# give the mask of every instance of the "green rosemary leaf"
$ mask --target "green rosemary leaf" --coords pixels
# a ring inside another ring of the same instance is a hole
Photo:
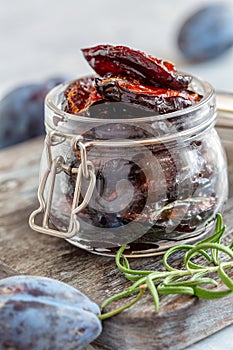
[[[218,264],[218,256],[219,250],[217,249],[211,249],[211,252],[213,260],[214,265],[217,266]]]
[[[184,263],[188,269],[200,269],[202,266],[192,263],[188,258],[188,260],[186,259],[187,253],[189,250],[193,249],[194,246],[192,245],[178,245],[171,248],[164,254],[163,259],[163,263],[165,267],[168,271],[177,271],[178,269],[173,268],[167,261],[170,256],[175,252],[185,250],[187,250],[186,254],[184,256]],[[210,256],[205,250],[201,249],[197,249],[197,250],[196,254],[200,254],[204,256],[208,261],[212,261],[211,257]]]
[[[126,273],[126,274],[139,275],[147,275],[151,273],[151,271],[137,270],[133,270],[129,268],[128,268],[121,264],[121,261],[120,261],[124,251],[126,248],[126,246],[124,245],[122,246],[121,246],[116,255],[116,264],[120,271]]]
[[[194,290],[192,287],[180,285],[181,286],[176,286],[170,285],[172,286],[166,285],[165,285],[162,283],[158,285],[157,290],[159,294],[183,294],[194,295]]]
[[[194,288],[194,292],[195,296],[199,297],[200,298],[208,300],[216,299],[224,297],[230,294],[231,292],[231,290],[219,290],[203,288],[199,286],[195,286]]]
[[[216,243],[220,243],[221,241],[221,239],[225,231],[226,227],[227,226],[223,226],[221,230],[220,229],[217,235],[216,233]]]
[[[226,246],[224,246],[218,243],[206,242],[207,243],[203,243],[196,245],[185,254],[185,262],[187,265],[188,260],[192,258],[198,251],[208,249],[216,249],[225,253],[232,259],[233,259],[233,251]]]
[[[210,242],[215,243],[220,243],[221,238],[224,232],[226,227],[224,226],[222,226],[222,216],[219,214],[217,214],[216,217],[216,221],[215,228],[213,234],[207,237],[206,238],[195,243],[194,245],[198,245],[204,243]]]
[[[132,281],[136,281],[141,277],[139,276],[133,275],[125,272],[125,276],[128,280]],[[130,269],[130,265],[128,259],[124,256],[126,255],[122,255],[123,262],[123,266],[127,269],[129,270]]]
[[[128,260],[125,255],[122,255],[123,260],[123,264],[125,268],[130,269],[130,265]]]
[[[216,267],[218,264],[218,260],[219,250],[217,249],[211,249],[211,253],[213,258],[213,262],[215,265]],[[219,230],[218,234],[217,234],[215,242],[218,243],[220,243],[222,236],[225,230],[225,227],[223,227],[223,228]]]
[[[188,253],[187,251],[186,254],[184,256],[184,263],[187,269],[198,269],[202,268],[202,266],[194,263],[190,261],[190,257],[189,259],[187,259]],[[200,254],[201,255],[206,258],[207,261],[211,262],[212,260],[211,256],[204,250],[202,249],[196,249],[196,253],[191,256],[193,257]],[[189,250],[189,251],[194,248],[192,246]],[[195,246],[199,248],[199,245],[197,245]]]
[[[144,293],[146,287],[145,285],[144,289],[142,285],[141,288],[140,287],[139,292],[136,298],[129,303],[119,308],[118,308],[106,313],[104,313],[98,316],[98,317],[100,320],[104,320],[105,319],[116,315],[129,308],[139,301],[142,297]]]
[[[202,278],[209,274],[210,270],[209,272],[209,267],[204,266],[198,271],[194,271],[191,278],[193,279],[197,279]]]
[[[126,279],[133,282],[137,281],[142,277],[140,276],[134,275],[127,273],[123,274],[125,275]]]
[[[216,287],[220,284],[217,281],[212,278],[207,277],[203,277],[205,278],[193,280],[193,284],[191,285],[198,285],[205,284],[205,285],[209,284],[214,286]]]
[[[139,286],[138,288],[130,289],[132,290],[127,289],[124,291],[116,294],[106,299],[101,305],[101,309],[105,308],[106,306],[114,301],[116,301],[122,298],[127,297],[138,292],[140,290]]]
[[[203,266],[196,264],[189,260],[188,260],[186,265],[187,269],[191,271],[192,270],[200,270]]]
[[[182,276],[178,273],[172,276],[170,275],[165,278],[162,283],[167,286],[190,286],[190,287],[201,284],[210,284],[216,286],[218,286],[218,282],[216,281],[212,278],[206,277],[202,277],[204,276],[209,272],[206,269],[201,272],[196,273],[193,275],[190,274],[192,278],[187,278],[188,275],[183,272],[183,276]]]
[[[163,257],[163,263],[165,267],[168,271],[179,271],[178,269],[174,268],[173,267],[169,265],[168,261],[167,261],[168,259],[174,252],[184,250],[189,250],[193,248],[193,246],[191,245],[178,245],[168,249],[165,253]]]
[[[205,277],[207,278],[202,277],[204,278],[195,279],[191,279],[193,278],[183,281],[185,280],[175,282],[171,282],[171,283],[165,285],[174,286],[189,286],[191,287],[197,285],[201,285],[205,284],[205,285],[209,284],[214,286],[218,286],[218,282],[211,278]],[[164,281],[163,284],[165,284]]]
[[[218,213],[216,215],[216,222],[215,226],[214,235],[217,231],[218,232],[223,228],[223,224],[222,215]]]
[[[163,263],[165,270],[159,271],[137,270],[131,269],[129,262],[123,253],[127,246],[122,246],[118,251],[116,257],[116,264],[121,272],[122,271],[127,279],[133,282],[132,285],[123,291],[112,296],[102,303],[102,308],[115,301],[132,295],[138,293],[137,297],[124,306],[101,315],[99,319],[103,319],[113,316],[135,304],[142,296],[146,288],[151,294],[153,299],[156,313],[159,308],[159,294],[181,294],[194,295],[200,298],[207,299],[213,299],[225,297],[233,291],[233,280],[226,272],[227,269],[233,268],[233,241],[228,247],[220,243],[223,234],[226,228],[222,224],[222,218],[219,213],[216,217],[216,223],[214,233],[210,236],[192,245],[178,245],[171,248],[163,255]],[[168,260],[174,252],[180,252],[183,257],[183,268],[179,269],[172,267],[168,262]],[[217,289],[218,283],[212,276],[215,272],[228,289],[226,290]],[[225,262],[219,262],[218,255],[220,251],[224,253],[232,260]],[[191,259],[197,256],[200,255],[205,258],[202,265],[194,263]],[[207,288],[208,285],[216,288]],[[211,255],[207,252],[211,251]]]
[[[163,284],[166,285],[170,285],[174,283],[176,283],[176,281],[177,281],[181,278],[180,273],[176,273],[178,274],[170,275],[168,275],[165,279],[164,277]]]
[[[157,290],[155,286],[152,278],[151,275],[148,275],[146,282],[146,284],[152,296],[154,303],[155,308],[155,312],[158,312],[159,308],[159,298]]]
[[[219,265],[218,274],[224,284],[233,292],[233,281],[226,273],[224,269],[223,263]]]

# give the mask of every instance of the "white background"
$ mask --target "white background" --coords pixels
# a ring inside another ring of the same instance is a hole
[[[117,44],[124,44],[151,54],[158,57],[173,61],[181,69],[200,76],[212,83],[217,90],[233,90],[233,49],[221,58],[202,64],[190,65],[185,62],[178,51],[176,43],[177,33],[181,24],[187,16],[202,5],[212,1],[191,0],[82,0],[0,0],[0,95],[21,83],[42,80],[48,76],[63,75],[73,78],[92,72],[90,68],[83,58],[80,48],[91,46],[102,43]],[[233,0],[224,1],[233,4]]]

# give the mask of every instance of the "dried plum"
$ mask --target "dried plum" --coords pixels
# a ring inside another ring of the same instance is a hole
[[[146,110],[152,110],[160,114],[172,112],[181,109],[188,107],[197,102],[201,99],[201,96],[191,91],[185,90],[180,91],[158,87],[155,87],[143,85],[137,82],[128,81],[125,79],[110,78],[106,79],[102,79],[96,78],[96,87],[99,93],[104,98],[110,101],[117,101],[139,106],[144,106]]]
[[[162,86],[177,89],[186,89],[191,81],[191,77],[187,75],[184,75],[177,71],[176,67],[170,62],[155,58],[140,51],[124,46],[98,45],[99,46],[82,49],[84,56],[90,65],[99,76],[130,77],[136,79],[153,86]]]
[[[106,119],[108,118],[117,119],[143,117],[150,116],[157,113],[162,114],[179,110],[190,106],[200,100],[201,96],[189,90],[189,85],[192,79],[191,76],[180,73],[172,63],[155,58],[140,51],[124,46],[100,45],[90,48],[86,48],[82,50],[85,58],[99,76],[95,77],[91,76],[79,79],[71,83],[66,89],[64,93],[65,100],[63,104],[63,109],[69,113],[83,115],[89,117]],[[112,106],[111,102],[120,103]]]
[[[79,79],[71,83],[66,89],[64,94],[66,99],[63,104],[63,107],[66,112],[74,114],[78,114],[79,112],[87,109],[94,103],[103,99],[98,93],[95,87],[95,80],[93,76],[89,76],[84,78]]]

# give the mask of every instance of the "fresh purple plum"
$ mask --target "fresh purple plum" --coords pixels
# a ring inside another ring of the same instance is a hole
[[[200,9],[188,18],[181,27],[178,34],[178,46],[185,58],[194,62],[199,62],[208,60],[220,56],[233,46],[233,9],[229,5],[222,3],[213,3]]]
[[[0,103],[0,149],[16,144],[41,135],[45,133],[44,122],[44,99],[49,90],[60,83],[64,81],[64,78],[54,78],[38,84],[23,85],[13,90],[3,97]]]
[[[98,317],[100,310],[98,306],[86,296],[76,289],[62,282],[49,278],[34,276],[23,275],[21,276],[14,276],[0,280],[0,349],[31,350],[43,350],[47,349],[60,350],[77,350],[82,349],[97,337],[101,333],[102,327],[101,322]]]

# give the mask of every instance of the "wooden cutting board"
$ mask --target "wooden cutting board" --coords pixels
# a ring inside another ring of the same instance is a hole
[[[107,297],[124,289],[129,284],[116,267],[114,259],[91,254],[79,249],[60,239],[33,232],[28,226],[28,217],[33,210],[38,207],[37,195],[39,163],[42,149],[42,139],[36,139],[0,152],[0,278],[17,274],[27,274],[51,277],[67,283],[79,289],[99,304]],[[145,295],[137,305],[113,318],[103,321],[103,333],[93,344],[94,349],[140,350],[163,349],[183,349],[196,342],[233,323],[233,294],[223,299],[210,301],[199,300],[195,297],[183,296],[161,296],[160,310],[158,314],[154,313],[153,305],[150,295]],[[232,140],[233,129],[220,128],[219,132],[227,152],[229,166],[230,188],[233,188],[233,144]],[[233,194],[230,190],[230,197],[224,215],[224,223],[229,227],[223,239],[228,242],[233,240]],[[161,257],[148,258],[131,260],[133,268],[158,269],[162,266]],[[120,306],[123,301],[119,301],[115,306]]]

